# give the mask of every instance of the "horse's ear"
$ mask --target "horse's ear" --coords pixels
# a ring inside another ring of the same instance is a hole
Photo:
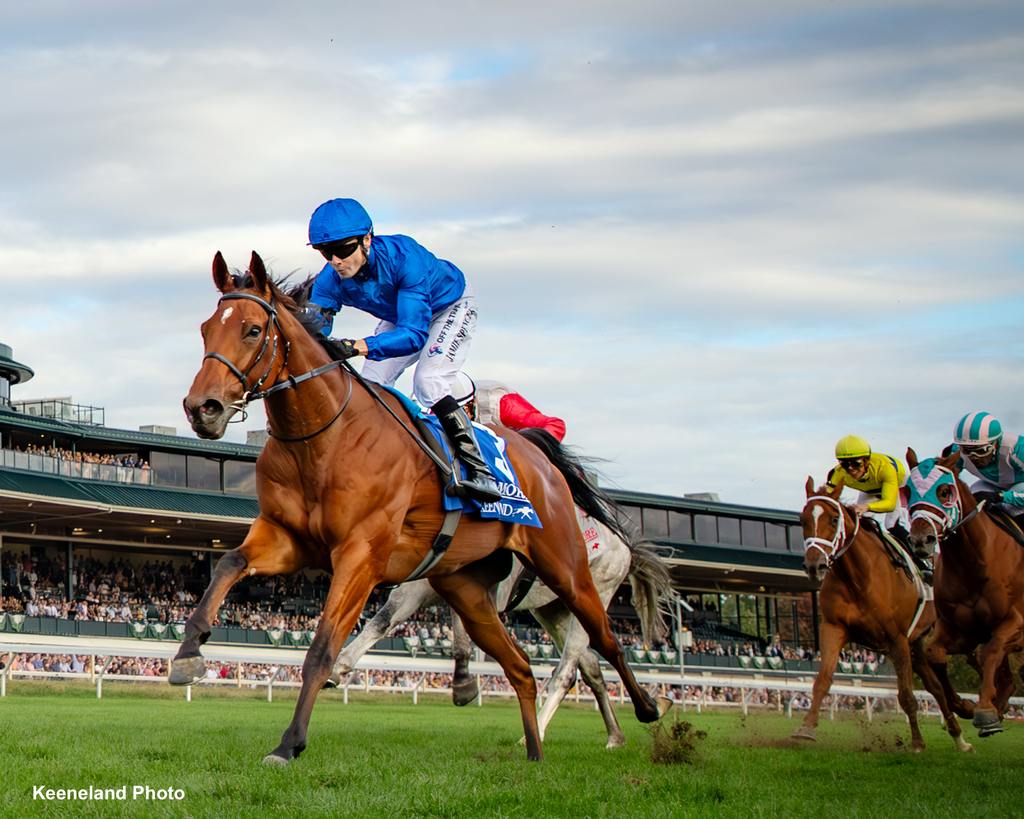
[[[234,280],[229,270],[221,252],[217,251],[212,264],[212,268],[213,280],[216,287],[221,293],[226,293],[234,289]]]
[[[252,251],[248,272],[253,278],[255,288],[262,293],[266,293],[268,279],[266,269],[263,261],[256,251]]]
[[[815,488],[814,481],[812,476],[808,476],[805,486],[805,491],[808,498],[812,497],[815,493]]]
[[[912,447],[908,447],[906,451],[906,456],[907,464],[911,469],[915,469],[919,464],[919,459]]]
[[[951,470],[955,473],[959,471],[959,465],[961,457],[961,453],[957,450],[952,450],[952,447],[947,454],[940,458],[939,463],[944,467]]]

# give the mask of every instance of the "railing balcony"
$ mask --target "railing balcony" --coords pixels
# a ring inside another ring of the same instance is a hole
[[[14,450],[0,449],[0,466],[66,477],[139,485],[153,485],[152,469],[63,459],[43,454],[22,452]]]
[[[105,408],[77,404],[55,399],[39,401],[17,401],[11,403],[11,408],[26,415],[66,422],[102,427],[105,423]]]

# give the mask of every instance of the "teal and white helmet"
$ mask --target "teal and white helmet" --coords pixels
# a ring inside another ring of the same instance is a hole
[[[961,446],[976,447],[999,443],[1003,433],[1000,421],[988,412],[978,411],[966,414],[956,425],[954,431],[954,442]]]

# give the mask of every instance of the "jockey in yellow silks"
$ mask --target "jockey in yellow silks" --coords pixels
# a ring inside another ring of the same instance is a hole
[[[907,481],[907,470],[902,461],[892,456],[881,453],[873,453],[869,443],[859,436],[848,435],[836,442],[835,453],[838,463],[828,474],[828,484],[833,487],[842,482],[844,486],[859,490],[860,494],[852,508],[859,516],[870,513],[874,516],[884,515],[884,525],[902,541],[906,541],[906,499],[901,491]]]

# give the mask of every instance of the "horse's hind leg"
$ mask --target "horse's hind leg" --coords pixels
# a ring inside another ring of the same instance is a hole
[[[476,679],[469,671],[469,663],[472,657],[473,645],[460,617],[453,611],[452,616],[452,651],[454,664],[452,688],[452,696],[453,704],[461,707],[469,704],[476,700],[479,695],[479,687]]]
[[[588,638],[579,621],[575,619],[560,600],[533,611],[534,616],[552,637],[560,652],[561,658],[549,681],[548,696],[541,707],[538,717],[542,740],[546,734],[547,727],[559,706],[575,681],[577,668],[594,694],[607,730],[606,748],[622,747],[625,743],[625,738],[611,704],[597,657],[590,651]]]
[[[213,577],[203,596],[186,622],[183,641],[170,665],[168,681],[173,685],[189,685],[205,677],[205,665],[199,648],[210,636],[212,624],[225,597],[235,583],[245,575],[270,575],[291,573],[303,567],[305,563],[290,537],[279,528],[258,517],[242,544],[237,548],[225,553],[217,563]]]
[[[328,679],[328,687],[340,685],[342,680],[354,670],[359,660],[377,641],[385,636],[400,624],[408,619],[432,599],[436,599],[436,594],[431,587],[428,580],[424,579],[398,586],[392,590],[385,603],[363,628],[354,640],[346,645],[339,656]]]
[[[822,622],[820,631],[821,661],[813,686],[811,705],[801,725],[793,732],[792,737],[798,739],[815,740],[821,705],[824,698],[830,690],[841,649],[847,641],[847,633],[843,627],[834,623]]]
[[[542,581],[557,594],[579,621],[589,636],[590,644],[617,672],[633,703],[637,719],[642,722],[653,722],[660,718],[672,703],[665,700],[662,709],[638,683],[631,669],[626,663],[619,645],[611,629],[608,617],[587,565],[581,535],[574,516],[570,521],[572,528],[558,526],[554,515],[542,516],[545,528],[541,530],[530,529],[527,535],[530,539],[528,556]],[[580,548],[566,548],[565,544],[571,544],[580,541]]]
[[[460,617],[473,642],[499,662],[518,697],[524,729],[528,760],[542,759],[542,747],[536,712],[536,685],[528,660],[501,623],[489,591],[496,579],[492,577],[482,577],[481,563],[477,563],[454,574],[430,578],[431,584],[448,602]]]

